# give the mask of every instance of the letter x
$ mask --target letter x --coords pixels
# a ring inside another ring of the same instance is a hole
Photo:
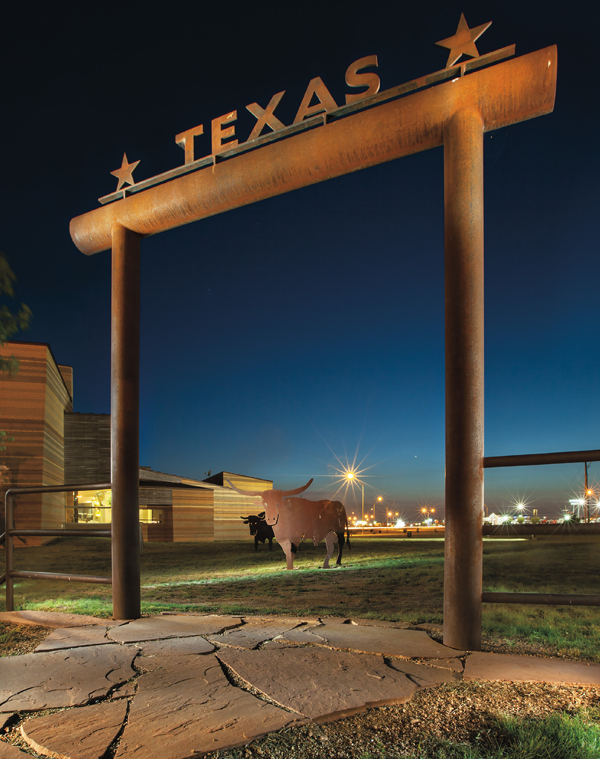
[[[246,106],[247,110],[258,120],[247,141],[257,138],[261,133],[264,126],[268,126],[274,131],[281,129],[285,126],[273,113],[278,104],[285,93],[285,90],[274,95],[265,110],[256,103],[251,104]]]

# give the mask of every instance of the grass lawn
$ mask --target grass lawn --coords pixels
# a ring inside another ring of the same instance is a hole
[[[303,543],[296,562],[298,571],[286,572],[284,554],[277,545],[271,553],[263,547],[255,554],[253,541],[210,543],[146,544],[142,558],[142,601],[144,614],[172,608],[223,613],[356,616],[416,623],[442,623],[444,539],[424,539],[352,537],[352,551],[345,551],[343,569],[320,570],[326,549]],[[557,536],[530,539],[484,539],[484,590],[596,594],[599,536]],[[483,628],[486,641],[500,645],[503,651],[519,644],[560,655],[600,662],[600,625],[596,607],[559,607],[484,604]],[[110,545],[108,539],[64,538],[42,547],[15,547],[15,569],[110,575]],[[111,616],[111,586],[64,582],[23,580],[15,584],[16,608],[70,611]]]

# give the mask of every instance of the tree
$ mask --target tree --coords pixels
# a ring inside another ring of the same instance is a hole
[[[22,303],[19,310],[13,313],[7,304],[3,302],[0,305],[0,347],[16,333],[20,330],[27,330],[31,321],[32,313],[28,306]],[[7,296],[14,299],[14,291],[13,284],[16,278],[4,254],[0,251],[0,296]],[[18,360],[13,356],[8,359],[0,356],[0,371],[14,373],[18,372]]]

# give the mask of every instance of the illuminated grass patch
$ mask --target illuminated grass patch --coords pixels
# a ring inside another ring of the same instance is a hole
[[[356,616],[416,623],[442,623],[444,546],[440,540],[352,537],[352,551],[345,550],[343,568],[322,570],[325,547],[302,543],[293,573],[285,570],[285,557],[281,549],[254,551],[253,540],[221,543],[146,544],[141,560],[143,612],[147,614],[176,609],[214,613]],[[484,540],[484,589],[529,592],[595,593],[597,556],[600,538],[567,536],[533,540],[489,539]],[[501,644],[505,652],[513,644],[525,641],[533,653],[541,647],[555,654],[600,661],[600,627],[595,607],[549,607],[484,604],[483,630],[486,640]],[[16,548],[16,569],[110,575],[110,542],[104,539],[65,538],[42,547]],[[111,587],[107,586],[49,581],[20,580],[15,586],[15,601],[20,608],[67,611],[106,617],[111,615]]]

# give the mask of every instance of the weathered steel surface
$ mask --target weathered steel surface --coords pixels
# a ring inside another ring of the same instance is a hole
[[[16,529],[11,532],[12,536],[21,537],[34,537],[32,536],[49,537],[111,537],[111,529],[63,529],[59,528],[57,529]]]
[[[25,487],[20,487],[10,488],[7,494],[16,495],[44,493],[81,491],[88,490],[98,490],[111,489],[111,483],[85,483],[81,484],[64,484],[53,486]]]
[[[294,557],[303,538],[312,539],[315,546],[324,539],[327,546],[327,554],[322,568],[329,568],[329,561],[332,555],[335,541],[340,543],[336,565],[341,565],[345,533],[349,542],[350,532],[345,508],[341,502],[328,500],[312,501],[302,498],[290,497],[304,492],[312,483],[312,478],[306,485],[291,491],[273,489],[265,491],[251,491],[239,489],[228,480],[228,485],[242,496],[260,497],[264,511],[266,525],[271,526],[276,539],[287,557],[287,570],[293,570]]]
[[[93,583],[104,584],[112,584],[111,578],[99,576],[92,576],[60,573],[42,572],[38,572],[18,570],[14,570],[9,574],[13,578],[43,579],[52,580],[58,580]]]
[[[134,233],[117,224],[112,230],[112,295],[111,318],[111,451],[113,616],[118,619],[137,619],[141,616],[140,585],[139,505],[139,345],[140,323],[140,237]]]
[[[486,603],[506,603],[544,605],[571,605],[594,606],[600,606],[600,595],[594,594],[582,595],[570,594],[544,594],[522,593],[492,592],[486,592],[482,594],[482,601]]]
[[[488,457],[483,458],[483,468],[523,466],[592,462],[600,461],[600,450],[583,451],[556,452],[539,454],[530,454]]]
[[[356,112],[368,109],[399,97],[444,81],[463,76],[467,73],[515,55],[515,44],[476,58],[393,87],[374,95],[361,96],[359,100],[351,101],[347,104],[295,124],[272,131],[253,138],[254,129],[248,139],[235,147],[223,151],[217,156],[210,155],[188,162],[187,157],[184,164],[148,178],[97,199],[102,205],[113,202],[156,185],[164,183],[184,174],[212,165],[217,161],[257,149],[269,143],[288,138],[294,134],[316,128],[347,116]],[[200,130],[200,126],[176,136],[176,142],[187,151],[188,135]],[[251,104],[247,109],[256,116]]]
[[[444,602],[444,644],[455,648],[479,651],[481,639],[482,548],[484,415],[484,331],[483,220],[483,121],[477,109],[466,109],[456,112],[444,130],[445,265],[446,418],[445,557]]]
[[[84,531],[58,530],[15,530],[14,525],[14,512],[16,495],[44,493],[51,492],[67,492],[76,490],[111,489],[111,483],[99,483],[89,484],[75,485],[68,484],[53,486],[42,486],[30,488],[10,488],[5,495],[5,510],[6,532],[0,538],[0,544],[5,543],[5,551],[6,571],[0,578],[0,585],[6,582],[6,611],[14,611],[14,587],[13,578],[19,576],[13,569],[14,552],[13,545],[13,536],[35,535],[44,536],[58,535],[63,536],[75,533],[76,537],[91,535],[105,535],[110,537],[111,531],[88,530]],[[66,575],[56,575],[55,579],[70,579]],[[34,573],[27,573],[27,577],[34,577]]]
[[[473,107],[481,113],[485,130],[492,130],[551,112],[555,100],[557,49],[552,46],[532,53],[372,108],[241,155],[141,192],[73,219],[70,227],[72,239],[82,253],[93,254],[111,248],[113,226],[117,223],[145,237],[254,202],[406,155],[442,145],[444,129],[455,113],[466,107]]]

